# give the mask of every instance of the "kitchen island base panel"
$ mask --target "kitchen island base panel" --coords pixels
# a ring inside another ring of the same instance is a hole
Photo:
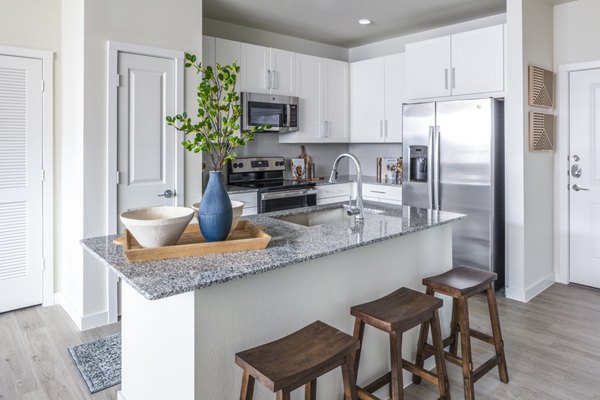
[[[318,319],[347,333],[352,333],[353,321],[349,307],[378,298],[403,286],[423,292],[422,278],[449,270],[452,260],[452,224],[446,224],[418,232],[245,278],[154,301],[147,300],[125,283],[123,290],[123,376],[120,400],[162,400],[170,398],[181,400],[231,399],[238,398],[242,372],[234,362],[235,352],[278,339]],[[382,332],[367,332],[364,341],[366,351],[362,353],[358,382],[365,383],[390,370],[388,335]],[[319,379],[318,397],[327,399],[342,398],[343,393],[341,372],[334,370]],[[419,330],[414,329],[405,333],[402,350],[407,360],[414,360]],[[444,304],[440,316],[444,327],[450,326],[451,300],[444,297]],[[254,400],[273,400],[273,394],[257,384]],[[292,400],[304,399],[304,391],[298,390],[291,395]],[[404,382],[410,382],[410,375],[405,371]],[[384,397],[387,387],[378,394]],[[426,369],[434,366],[430,359]]]

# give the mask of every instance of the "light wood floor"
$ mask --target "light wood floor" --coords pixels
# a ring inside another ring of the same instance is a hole
[[[511,383],[504,385],[498,379],[496,369],[475,384],[477,400],[501,400],[518,399],[547,400],[600,400],[600,291],[556,284],[527,305],[502,298],[498,299]],[[59,305],[47,308],[37,307],[0,314],[0,400],[11,400],[116,399],[117,386],[94,395],[90,395],[67,351],[67,347],[118,332],[118,324],[80,333]],[[470,302],[471,324],[473,328],[490,332],[485,297],[475,297]],[[437,399],[437,391],[431,385],[423,384],[405,389],[405,400],[422,400]],[[452,399],[463,399],[461,368],[448,363]],[[492,354],[488,346],[473,340],[475,366]]]

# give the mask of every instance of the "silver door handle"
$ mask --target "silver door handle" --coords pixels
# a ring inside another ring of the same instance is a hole
[[[451,75],[452,83],[451,88],[454,89],[456,88],[456,71],[455,67],[452,67],[452,77]]]
[[[577,184],[573,184],[572,187],[573,190],[576,191],[587,191],[591,190],[589,188],[585,188],[581,187]]]
[[[271,89],[271,70],[267,70],[266,73],[265,89]]]
[[[388,120],[384,120],[384,137],[388,138]]]
[[[427,176],[428,198],[428,208],[434,209],[434,191],[433,168],[434,156],[433,152],[434,140],[434,126],[430,126],[429,129],[428,145],[427,152],[428,161],[426,166],[427,170]]]
[[[273,89],[277,89],[275,82],[276,76],[276,72],[277,71],[273,70],[271,72],[271,83],[270,88]]]
[[[383,120],[380,120],[380,137],[383,137]]]
[[[433,139],[433,182],[435,191],[434,192],[434,210],[441,210],[440,185],[440,131],[439,126],[434,126]]]
[[[169,198],[173,197],[175,194],[175,192],[171,190],[168,189],[164,191],[164,193],[158,195],[158,197],[162,197]]]

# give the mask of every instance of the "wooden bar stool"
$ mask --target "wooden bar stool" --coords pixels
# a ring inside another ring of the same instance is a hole
[[[252,400],[255,380],[257,380],[276,394],[277,400],[289,400],[291,392],[301,386],[305,385],[305,400],[316,400],[317,384],[317,378],[338,367],[342,368],[345,400],[357,400],[355,384],[355,377],[352,360],[360,345],[358,340],[320,321],[317,321],[281,339],[236,354],[235,358],[236,364],[243,368],[243,380],[241,389],[240,400]]]
[[[375,301],[351,307],[351,313],[355,318],[354,337],[363,342],[365,323],[389,333],[391,353],[391,371],[363,387],[356,387],[359,399],[370,399],[379,400],[372,393],[389,383],[391,400],[403,400],[403,368],[439,387],[440,399],[450,399],[449,387],[445,364],[438,311],[443,305],[442,300],[407,288],[402,288],[392,293]],[[426,321],[430,324],[435,351],[436,369],[436,375],[402,358],[402,333]],[[354,364],[354,371],[358,372],[361,349],[356,352]]]
[[[469,267],[458,267],[440,275],[423,279],[423,283],[427,288],[427,294],[432,295],[436,292],[451,296],[453,301],[451,328],[450,336],[443,341],[443,347],[450,346],[449,351],[445,353],[446,360],[463,367],[464,392],[466,400],[474,400],[474,383],[496,366],[498,366],[500,380],[505,383],[509,381],[494,287],[494,283],[498,274]],[[468,297],[486,291],[492,330],[492,336],[469,328]],[[496,355],[474,370],[473,368],[470,337],[481,340],[495,346]],[[435,349],[426,343],[428,328],[426,321],[421,326],[416,365],[421,367],[425,360],[433,354]],[[461,337],[461,357],[457,357],[458,337],[459,332]],[[418,384],[422,380],[416,374],[413,378],[414,383]]]

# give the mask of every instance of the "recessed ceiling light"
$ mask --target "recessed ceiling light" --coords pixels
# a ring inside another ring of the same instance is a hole
[[[362,25],[368,25],[372,23],[371,19],[363,18],[358,20],[358,23]]]

